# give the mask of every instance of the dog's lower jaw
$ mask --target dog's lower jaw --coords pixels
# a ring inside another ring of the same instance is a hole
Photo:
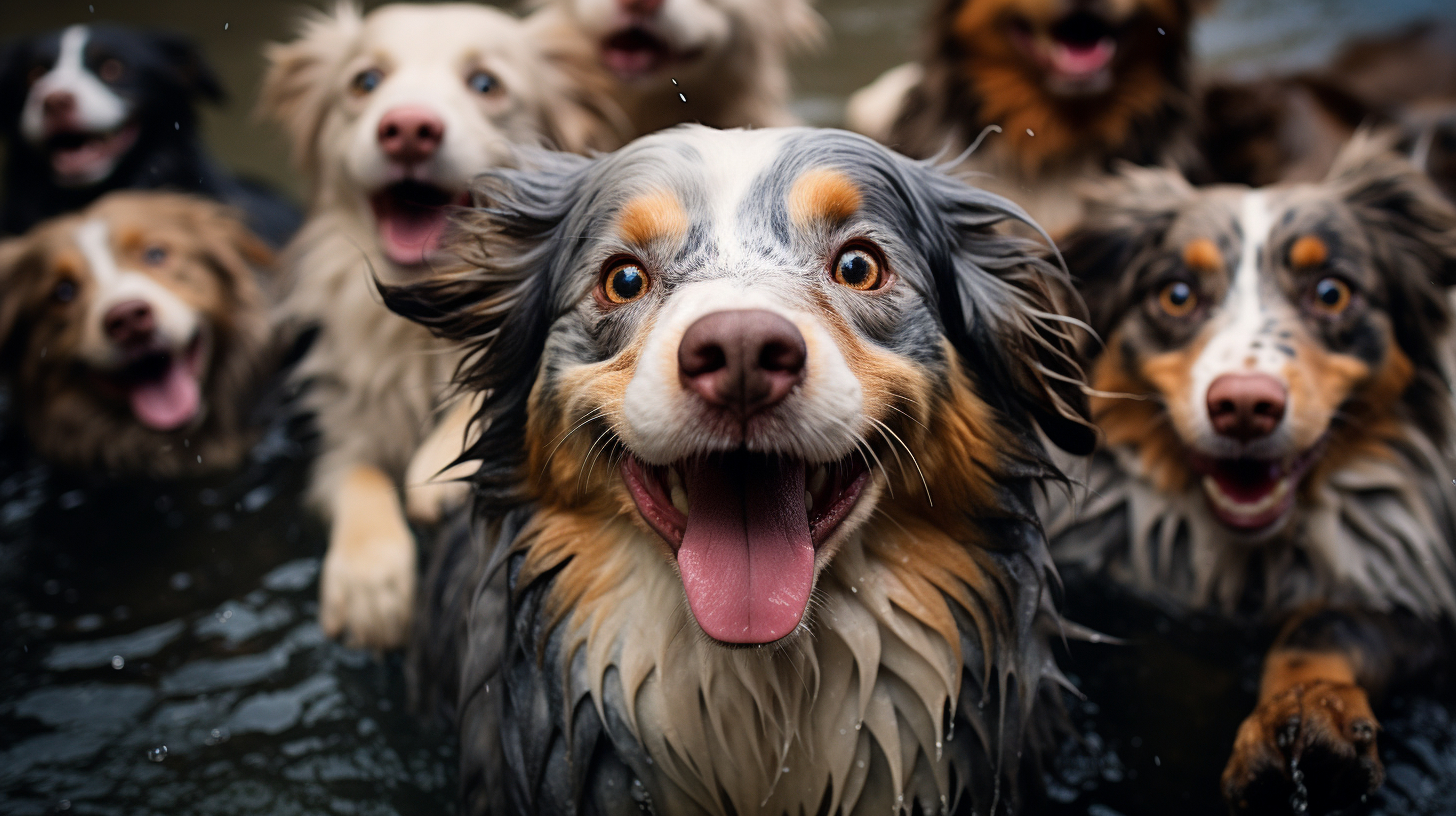
[[[328,637],[343,637],[349,646],[381,650],[402,646],[408,633],[416,586],[415,544],[393,483],[378,467],[357,464],[344,478],[334,497],[332,530],[320,577],[320,626]]]

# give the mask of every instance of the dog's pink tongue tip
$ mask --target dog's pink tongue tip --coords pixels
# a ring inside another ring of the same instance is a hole
[[[145,425],[155,430],[170,431],[187,424],[197,415],[200,404],[200,389],[197,379],[184,362],[173,360],[163,378],[133,386],[129,393],[133,414]]]
[[[1115,52],[1115,42],[1104,38],[1093,43],[1083,44],[1070,44],[1058,43],[1053,55],[1053,62],[1057,71],[1070,76],[1081,76],[1093,74],[1105,67],[1112,59]]]
[[[789,635],[799,625],[808,606],[814,575],[814,549],[803,500],[804,476],[802,465],[761,460],[767,465],[764,472],[732,473],[717,459],[689,468],[685,480],[691,509],[677,560],[691,611],[705,633],[722,642],[742,644],[767,644]]]

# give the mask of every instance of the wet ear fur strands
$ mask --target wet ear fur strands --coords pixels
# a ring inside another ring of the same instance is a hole
[[[1059,566],[1098,573],[1188,608],[1209,608],[1284,625],[1265,663],[1258,707],[1240,729],[1224,778],[1224,791],[1237,811],[1287,810],[1298,764],[1313,812],[1345,807],[1382,780],[1369,701],[1391,681],[1422,666],[1456,608],[1456,508],[1452,501],[1451,288],[1456,282],[1456,212],[1425,175],[1392,149],[1392,139],[1360,134],[1343,150],[1325,180],[1253,189],[1233,186],[1196,189],[1168,170],[1128,169],[1090,200],[1088,220],[1061,244],[1106,347],[1091,362],[1092,412],[1104,438],[1088,474],[1089,497],[1076,514],[1049,523]]]
[[[272,46],[259,110],[282,126],[292,141],[295,160],[310,180],[309,217],[282,260],[291,288],[281,307],[285,322],[321,329],[295,374],[323,438],[310,490],[313,505],[333,524],[322,573],[320,620],[326,632],[363,647],[391,648],[404,642],[413,603],[416,572],[415,544],[406,519],[429,523],[468,494],[459,469],[450,470],[463,446],[469,406],[457,406],[448,385],[460,358],[455,345],[437,340],[423,328],[393,315],[380,303],[374,280],[398,284],[419,278],[452,261],[441,248],[452,208],[469,204],[468,183],[477,173],[510,161],[517,145],[585,148],[584,139],[598,130],[589,88],[582,88],[541,52],[521,21],[503,12],[471,4],[387,5],[364,15],[347,2],[328,12],[312,12],[301,23],[297,40]]]
[[[462,742],[462,798],[467,812],[725,814],[1010,813],[1027,783],[1060,679],[1049,646],[1061,626],[1049,593],[1053,575],[1031,495],[1059,477],[1037,433],[1081,454],[1093,445],[1074,354],[1076,324],[1053,317],[1076,302],[1065,272],[1043,259],[1045,245],[996,232],[998,221],[1027,218],[1015,205],[847,132],[803,129],[720,131],[684,125],[596,159],[544,153],[483,177],[460,237],[466,268],[385,291],[390,308],[469,348],[462,386],[479,394],[475,521],[462,520],[431,557],[412,667],[419,692],[454,716]]]

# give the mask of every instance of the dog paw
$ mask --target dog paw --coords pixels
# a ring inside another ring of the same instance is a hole
[[[373,530],[347,527],[336,528],[321,569],[319,623],[328,637],[341,638],[351,647],[386,651],[403,645],[408,634],[416,588],[416,558],[413,538],[402,522],[397,529]]]
[[[410,485],[405,491],[405,506],[408,519],[421,524],[435,524],[443,517],[447,510],[463,505],[468,500],[471,490],[470,483],[462,481],[444,481],[453,478],[467,478],[474,467],[460,474],[453,473],[457,468],[453,468],[434,480]]]
[[[1377,722],[1371,710],[1365,691],[1356,685],[1320,681],[1294,686],[1264,702],[1240,725],[1231,757],[1222,777],[1223,792],[1234,813],[1322,814],[1351,805],[1383,783],[1384,772],[1376,751]]]

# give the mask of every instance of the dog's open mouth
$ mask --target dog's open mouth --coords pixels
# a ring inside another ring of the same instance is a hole
[[[203,339],[199,333],[181,352],[163,348],[151,349],[138,354],[121,368],[103,375],[107,385],[127,401],[136,419],[148,428],[159,431],[172,431],[183,427],[194,421],[201,411],[201,372],[203,360]]]
[[[703,631],[718,641],[734,644],[768,644],[793,633],[804,617],[815,580],[815,554],[856,506],[869,476],[861,461],[853,456],[831,464],[812,464],[771,455],[739,451],[696,457],[671,466],[649,466],[628,455],[621,472],[640,513],[674,551],[690,609]]]
[[[94,183],[108,177],[121,157],[136,143],[140,128],[134,123],[127,123],[114,130],[104,132],[62,131],[51,134],[45,141],[45,149],[49,156],[54,177],[60,186],[80,186]]]
[[[1324,446],[1318,444],[1291,461],[1276,461],[1256,459],[1214,459],[1194,456],[1193,469],[1202,475],[1202,488],[1211,510],[1222,523],[1241,532],[1256,533],[1271,529],[1284,519],[1292,508],[1296,499],[1300,482],[1317,460]]]
[[[437,252],[448,221],[449,205],[469,205],[468,193],[451,191],[429,183],[409,180],[391,184],[373,195],[370,200],[382,245],[388,258],[401,266],[418,266],[424,264]]]
[[[1111,64],[1117,52],[1116,31],[1109,22],[1097,14],[1084,10],[1070,13],[1044,29],[1037,29],[1025,21],[1019,21],[1012,26],[1012,39],[1034,62],[1047,72],[1048,87],[1054,92],[1069,95],[1101,93],[1111,85]]]
[[[630,27],[608,36],[601,44],[601,58],[604,65],[621,79],[628,80],[647,76],[661,69],[674,58],[673,50],[665,40],[642,27]]]

